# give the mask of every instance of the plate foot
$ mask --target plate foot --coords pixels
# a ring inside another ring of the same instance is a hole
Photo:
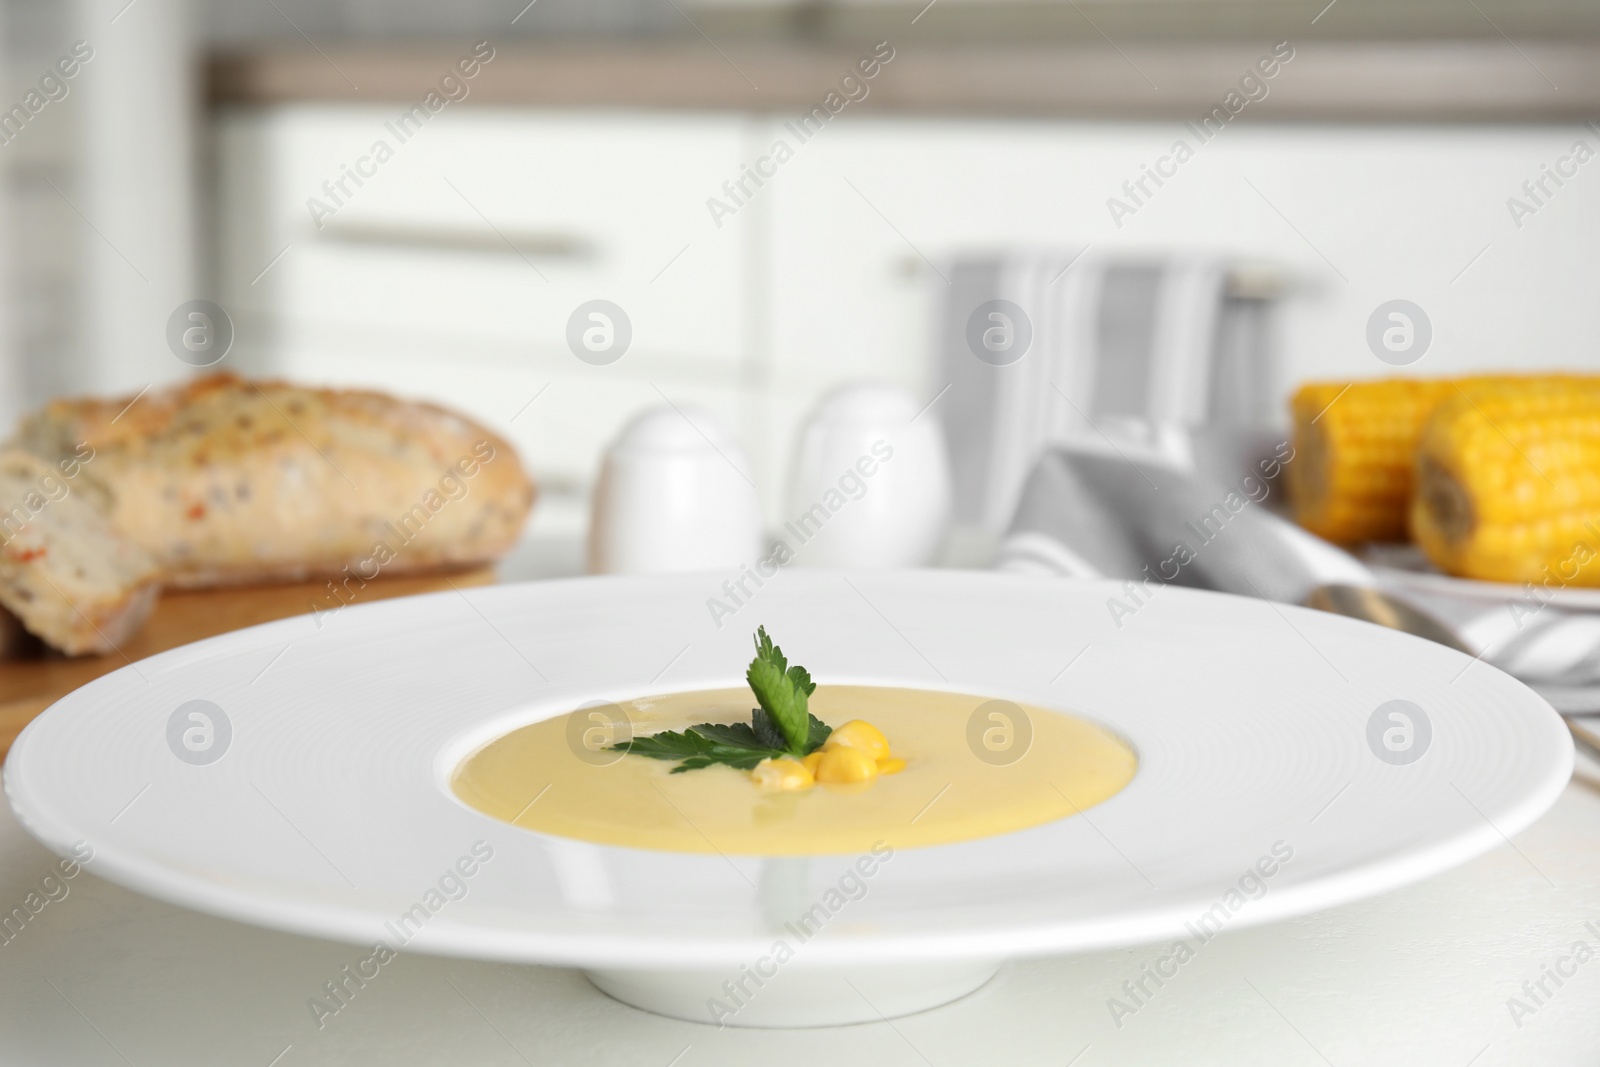
[[[762,977],[749,968],[711,971],[673,970],[592,970],[584,972],[592,985],[618,1001],[661,1015],[710,1025],[767,1028],[792,1028],[832,1026],[879,1021],[941,1006],[977,990],[998,972],[998,962],[958,962],[815,970],[781,967],[771,977]]]

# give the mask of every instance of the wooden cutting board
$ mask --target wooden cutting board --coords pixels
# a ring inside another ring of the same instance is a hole
[[[330,608],[332,602],[325,582],[165,593],[141,632],[121,646],[121,654],[67,658],[33,644],[0,663],[0,759],[27,723],[58,699],[99,676],[144,657],[203,638],[268,621]],[[487,567],[445,575],[378,578],[367,584],[353,604],[412,594],[492,584],[496,579],[494,569]]]

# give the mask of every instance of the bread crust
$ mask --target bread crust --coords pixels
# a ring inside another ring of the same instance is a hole
[[[53,463],[87,446],[95,455],[83,472],[115,528],[158,560],[164,584],[179,587],[298,580],[326,575],[404,573],[481,564],[499,558],[516,543],[536,492],[510,444],[479,424],[431,403],[398,399],[371,391],[320,389],[219,373],[140,397],[58,400],[23,422],[14,443]]]

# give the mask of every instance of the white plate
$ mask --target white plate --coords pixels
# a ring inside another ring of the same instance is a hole
[[[1374,544],[1364,547],[1360,555],[1385,585],[1402,589],[1413,589],[1419,592],[1459,596],[1504,603],[1528,603],[1528,593],[1524,586],[1455,577],[1439,571],[1415,545]],[[1547,591],[1541,589],[1539,597],[1564,610],[1576,612],[1600,612],[1600,589],[1575,586],[1559,586]]]
[[[589,579],[504,586],[394,600],[254,627],[161,654],[94,681],[56,704],[23,732],[6,763],[6,792],[26,828],[63,856],[87,841],[94,873],[162,899],[239,920],[334,939],[399,948],[394,923],[420,902],[406,950],[586,968],[607,992],[656,1010],[709,1021],[707,999],[750,967],[779,972],[729,1023],[838,1023],[922,1008],[976,988],[1003,959],[1197,935],[1203,915],[1230,929],[1316,910],[1420,880],[1503,843],[1551,805],[1571,773],[1572,743],[1556,714],[1517,680],[1436,644],[1332,615],[1216,594],[1161,587],[1140,606],[1122,586],[974,572],[913,572],[854,576],[794,571],[769,581],[719,630],[706,608],[724,576]],[[773,859],[665,853],[586,844],[513,828],[464,807],[444,787],[449,767],[475,740],[597,700],[740,683],[758,621],[819,680],[943,688],[1070,710],[1104,723],[1134,744],[1142,765],[1128,788],[1085,815],[970,843],[898,851],[782,968],[769,960],[788,920],[824,897],[856,856]],[[221,707],[232,730],[222,758],[200,766],[179,759],[167,736],[177,708],[199,698]],[[1368,740],[1377,708],[1398,698],[1423,709],[1432,733],[1414,763],[1385,762]],[[480,840],[493,850],[457,899],[428,912],[428,891]]]

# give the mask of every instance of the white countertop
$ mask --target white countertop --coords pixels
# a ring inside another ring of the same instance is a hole
[[[726,1030],[654,1016],[609,1000],[573,971],[405,955],[387,967],[319,1030],[306,1002],[366,949],[258,929],[168,906],[81,872],[0,948],[0,1064],[103,1065],[502,1064],[584,1063],[673,1067],[815,1064],[1098,1064],[1337,1065],[1593,1065],[1600,1053],[1600,771],[1584,762],[1553,810],[1515,841],[1439,878],[1377,899],[1274,925],[1220,934],[1118,1027],[1107,1001],[1162,952],[1156,946],[1007,965],[993,982],[956,1004],[889,1023],[806,1031]],[[21,906],[55,862],[0,805],[0,909]],[[1582,940],[1597,958],[1560,963],[1572,975],[1518,1020],[1507,1003]]]

